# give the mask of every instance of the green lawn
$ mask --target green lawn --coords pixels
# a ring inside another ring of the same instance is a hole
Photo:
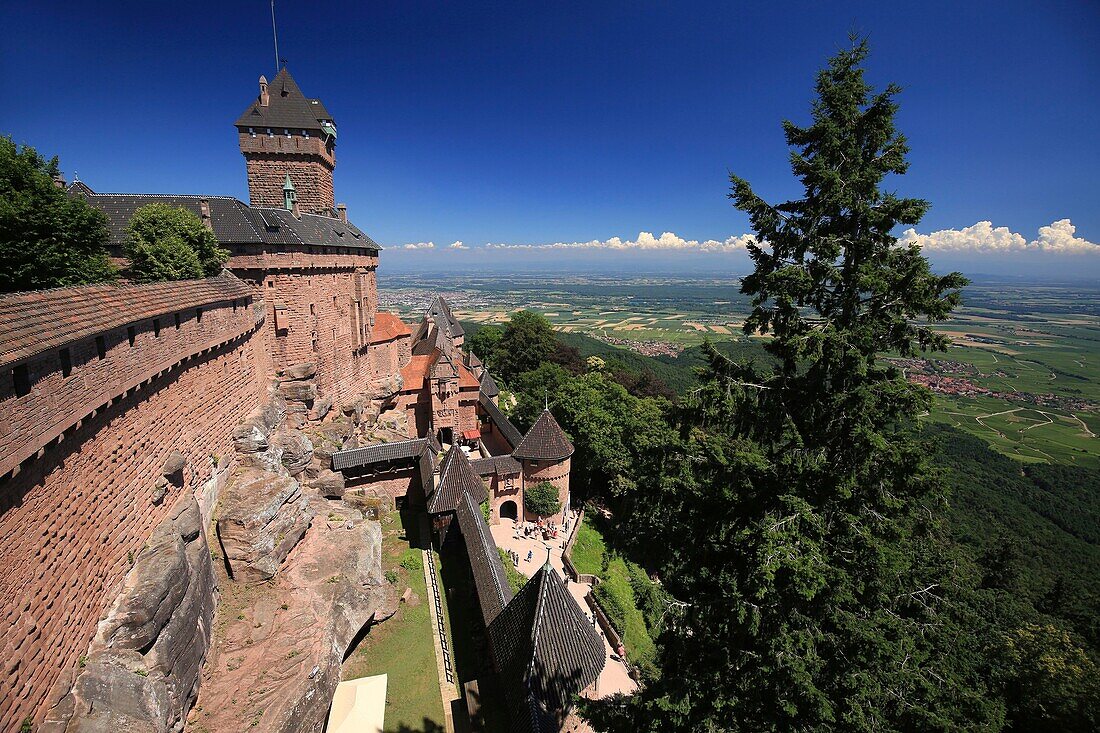
[[[622,637],[629,659],[639,666],[651,666],[655,660],[656,648],[631,583],[631,565],[636,573],[645,576],[639,567],[616,554],[609,552],[605,538],[599,528],[599,521],[594,513],[587,511],[580,527],[572,551],[572,560],[578,573],[597,575],[602,581],[594,592],[601,605]]]
[[[397,574],[395,589],[399,595],[408,586],[420,599],[415,605],[401,604],[395,616],[370,630],[343,665],[343,680],[386,673],[388,677],[385,728],[386,732],[403,730],[424,731],[443,730],[444,714],[437,673],[429,606],[430,599],[422,570],[402,567],[401,560],[410,556],[410,543],[396,513],[390,512],[383,519],[383,570]]]
[[[602,534],[592,526],[591,512],[584,517],[581,525],[577,531],[577,537],[572,549],[571,559],[578,573],[583,574],[599,575],[602,569],[603,558],[606,552],[606,546]]]

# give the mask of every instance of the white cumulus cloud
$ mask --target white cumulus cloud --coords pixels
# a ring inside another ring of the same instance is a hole
[[[988,253],[1043,252],[1077,254],[1100,254],[1100,245],[1075,236],[1076,229],[1069,219],[1063,219],[1039,228],[1038,238],[1030,240],[1006,227],[994,227],[990,221],[980,221],[969,227],[936,231],[929,234],[921,234],[912,229],[906,230],[899,239],[903,244],[916,243],[929,252]]]
[[[634,240],[624,240],[618,237],[613,237],[607,240],[592,240],[584,242],[562,242],[542,244],[514,244],[490,243],[485,246],[491,249],[515,249],[532,250],[555,249],[595,250],[690,250],[712,252],[719,252],[745,250],[748,243],[756,241],[754,235],[748,234],[729,237],[723,240],[687,240],[671,232],[664,232],[658,238],[649,232],[640,232]]]
[[[449,249],[464,250],[469,248],[461,241],[456,241],[449,245]]]
[[[417,243],[413,243],[405,244],[400,248],[408,250],[413,250],[434,249],[435,245],[434,242],[421,242]]]

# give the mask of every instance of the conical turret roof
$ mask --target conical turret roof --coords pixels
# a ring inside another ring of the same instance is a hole
[[[605,663],[604,643],[568,591],[559,575],[547,563],[530,579],[489,625],[488,633],[495,668],[504,688],[504,693],[515,730],[556,731],[556,714],[567,707],[573,695],[588,687],[598,676]]]
[[[573,454],[574,448],[570,441],[556,421],[550,411],[546,408],[513,452],[513,456],[520,459],[539,460],[563,460]]]

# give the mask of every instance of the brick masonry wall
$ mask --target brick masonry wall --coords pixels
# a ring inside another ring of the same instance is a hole
[[[135,554],[181,492],[194,490],[212,476],[211,456],[231,455],[230,429],[256,406],[262,377],[256,370],[254,345],[244,335],[153,378],[90,417],[4,482],[0,494],[0,612],[5,628],[0,685],[0,728],[13,731],[27,715],[41,716],[45,698],[62,672],[74,668],[94,635],[98,619],[115,594],[129,566],[129,553]],[[169,486],[169,495],[154,505],[155,482],[168,455],[178,450],[188,458],[183,489]],[[126,353],[135,361],[154,361],[152,334],[145,334],[141,349]]]
[[[316,136],[306,137],[300,134],[292,134],[288,137],[282,130],[273,130],[272,136],[258,130],[254,135],[246,131],[239,133],[240,148],[246,160],[247,174],[251,206],[283,208],[285,204],[283,188],[288,173],[295,187],[299,209],[307,214],[325,210],[335,210],[333,171],[335,164],[334,145],[327,145],[322,138]]]
[[[365,391],[373,377],[394,372],[372,372],[371,357],[360,325],[370,324],[374,311],[368,304],[377,301],[374,271],[357,268],[278,269],[260,273],[250,270],[237,273],[253,286],[258,296],[263,297],[266,309],[265,340],[273,368],[277,369],[304,362],[314,362],[317,367],[317,384],[320,397],[333,399],[336,404],[351,404]]]
[[[544,481],[551,483],[558,489],[558,497],[564,508],[569,496],[569,481],[571,466],[571,458],[558,462],[540,462],[536,465],[534,461],[522,460],[524,489],[534,486]],[[521,509],[524,513],[526,521],[535,521],[536,517],[526,512],[521,505]]]
[[[94,336],[65,346],[72,372],[64,375],[61,349],[42,353],[24,363],[32,389],[27,395],[17,395],[11,368],[0,370],[0,422],[5,428],[0,434],[0,474],[7,473],[14,465],[57,437],[76,422],[132,387],[177,364],[180,360],[255,330],[262,311],[242,297],[234,306],[227,302],[206,304],[200,308],[166,314],[99,334],[99,341]]]

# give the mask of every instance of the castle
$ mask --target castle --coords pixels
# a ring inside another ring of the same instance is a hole
[[[537,483],[556,487],[564,515],[568,509],[571,444],[548,411],[523,435],[498,406],[498,386],[477,356],[463,351],[463,329],[443,298],[434,298],[414,331],[393,314],[378,310],[376,270],[381,247],[348,219],[346,207],[334,201],[337,125],[320,100],[304,96],[285,67],[271,82],[260,76],[258,94],[234,124],[248,175],[249,205],[231,197],[99,193],[80,181],[68,189],[108,215],[112,256],[121,257],[127,222],[138,208],[156,202],[192,210],[231,254],[222,275],[202,280],[144,285],[94,285],[0,296],[0,581],[0,617],[5,627],[0,675],[0,723],[7,731],[28,718],[38,722],[73,696],[90,645],[102,642],[105,619],[138,559],[167,523],[181,529],[193,590],[160,625],[186,624],[185,645],[168,649],[157,636],[136,651],[151,661],[171,700],[163,730],[179,730],[195,698],[214,606],[207,533],[229,475],[249,462],[250,440],[267,449],[270,406],[277,400],[279,419],[294,430],[348,415],[365,441],[343,436],[336,446],[304,457],[315,466],[301,476],[321,495],[369,494],[395,506],[422,508],[430,516],[436,543],[462,541],[469,556],[495,668],[503,679],[516,730],[556,730],[572,696],[592,683],[604,663],[602,644],[555,574],[544,569],[513,599],[479,504],[487,502],[489,521],[527,518],[522,494]]]

